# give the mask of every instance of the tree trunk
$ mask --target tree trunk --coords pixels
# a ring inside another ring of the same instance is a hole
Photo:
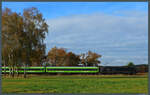
[[[18,78],[19,76],[19,70],[21,62],[20,57],[18,60],[18,64],[16,69],[17,75]]]
[[[17,78],[19,75],[19,71],[17,66],[16,70],[17,74]]]
[[[24,64],[24,78],[26,78],[26,64]]]
[[[6,66],[4,61],[4,75],[6,78]]]
[[[11,76],[11,67],[9,67],[9,76]]]
[[[12,76],[14,79],[14,65],[12,68]]]

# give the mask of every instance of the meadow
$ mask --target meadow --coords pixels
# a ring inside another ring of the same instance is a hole
[[[18,77],[13,78],[9,77],[10,76],[4,77],[3,75],[2,80],[2,93],[148,93],[148,79],[147,75],[28,75],[28,77],[26,79],[22,77],[21,76],[17,78]]]

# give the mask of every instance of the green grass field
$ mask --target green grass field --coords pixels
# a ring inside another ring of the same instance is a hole
[[[42,76],[36,75],[28,75],[28,78],[25,79],[21,77],[17,78],[10,78],[8,77],[4,78],[3,76],[2,81],[2,93],[148,93],[148,80],[147,75],[134,76],[116,75],[55,75],[51,76],[41,75]]]

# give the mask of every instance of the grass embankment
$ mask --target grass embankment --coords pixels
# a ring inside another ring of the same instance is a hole
[[[42,76],[36,75],[28,75],[28,78],[25,79],[21,77],[17,78],[8,78],[10,77],[4,78],[3,76],[2,81],[2,93],[148,93],[148,80],[147,75],[138,75],[133,76],[121,75],[56,75],[51,76],[41,75]]]

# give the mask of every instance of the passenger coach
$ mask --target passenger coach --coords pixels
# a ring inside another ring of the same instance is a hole
[[[69,73],[79,74],[83,73],[83,74],[87,73],[88,74],[92,74],[99,73],[99,67],[20,67],[13,72],[18,73],[24,73],[25,72],[31,74],[48,73],[46,74],[54,73],[52,74],[57,73],[64,73],[71,74]],[[4,73],[10,73],[11,71],[9,67],[2,67],[2,73],[6,72]]]

